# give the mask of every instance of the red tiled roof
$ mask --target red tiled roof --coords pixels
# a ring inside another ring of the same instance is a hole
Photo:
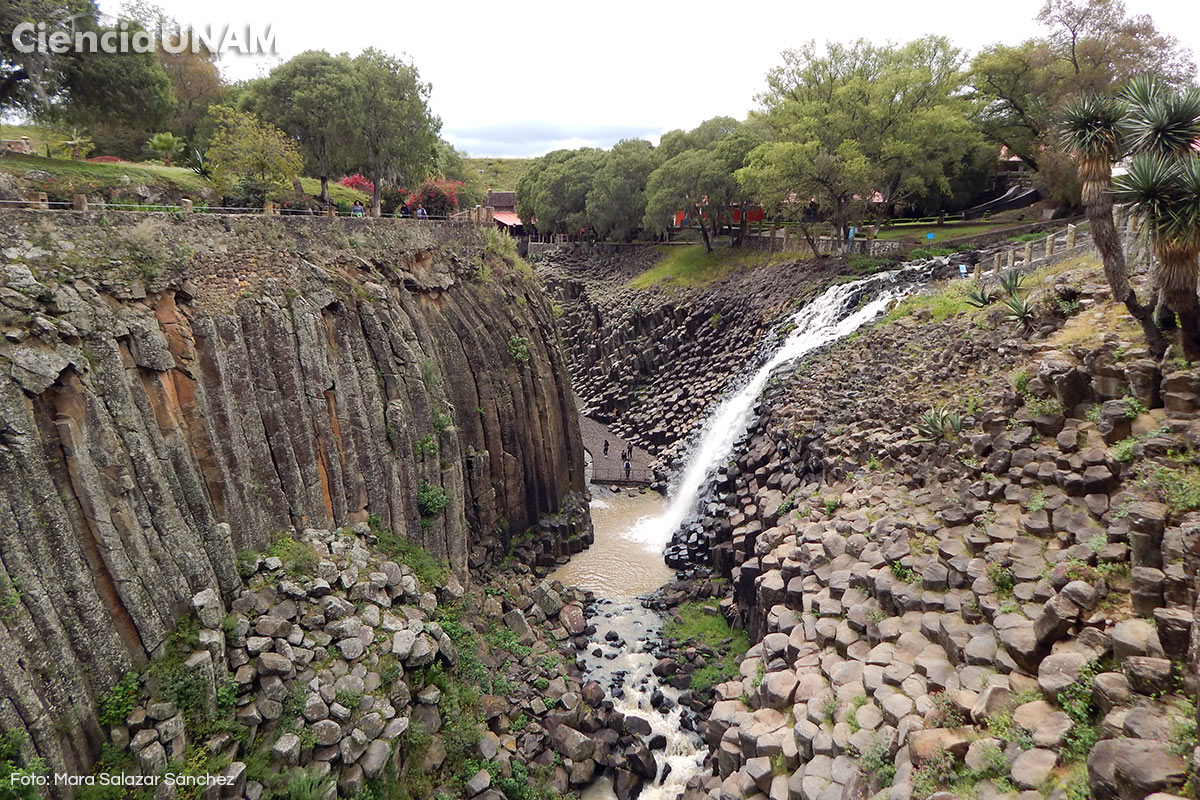
[[[494,220],[506,226],[512,227],[522,225],[522,222],[517,214],[511,212],[495,211],[494,214]]]

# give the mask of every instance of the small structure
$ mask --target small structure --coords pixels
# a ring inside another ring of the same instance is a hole
[[[524,225],[516,212],[516,201],[515,192],[507,191],[488,191],[486,205],[494,209],[493,221],[499,229],[515,237],[520,237],[525,234]]]
[[[18,139],[0,139],[0,150],[28,155],[32,155],[34,151],[32,143],[28,136],[23,136]]]

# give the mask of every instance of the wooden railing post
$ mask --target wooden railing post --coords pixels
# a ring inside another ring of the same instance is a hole
[[[1076,244],[1077,226],[1073,224],[1067,226],[1066,250],[1069,250],[1074,248]]]
[[[88,211],[88,201],[86,195],[82,194],[75,194],[73,198],[73,208],[77,211]]]
[[[1032,264],[1033,259],[1033,242],[1028,240],[1025,244],[1023,258],[1026,265]]]
[[[1055,250],[1055,236],[1053,233],[1047,237],[1045,245],[1045,255],[1047,259],[1051,258],[1054,254]]]
[[[194,209],[193,208],[193,201],[188,198],[184,198],[180,200],[181,210],[182,213],[192,213]]]

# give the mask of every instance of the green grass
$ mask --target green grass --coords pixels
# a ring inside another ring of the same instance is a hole
[[[972,286],[972,282],[959,280],[947,284],[937,291],[909,296],[898,303],[884,318],[884,324],[888,323],[923,310],[929,313],[934,321],[942,321],[961,312],[973,312],[979,310],[972,307],[967,301],[967,296]]]
[[[991,232],[1008,227],[1015,227],[1012,223],[978,222],[948,222],[940,226],[929,223],[902,224],[886,228],[880,230],[876,237],[880,240],[903,240],[915,243],[931,241],[926,239],[927,233],[935,233],[933,244]]]
[[[333,179],[329,179],[329,191],[330,201],[335,204],[351,206],[356,199],[365,205],[369,204],[371,198],[368,194],[339,184]],[[300,179],[302,188],[305,193],[315,197],[320,197],[320,179],[304,177]]]
[[[134,184],[148,184],[187,193],[200,191],[209,185],[204,178],[184,167],[170,167],[154,164],[121,164],[99,163],[7,153],[0,160],[0,171],[22,176],[31,171],[47,172],[52,178],[37,185],[49,195],[68,199],[74,193],[93,194],[111,187],[125,185],[125,177]]]
[[[678,607],[680,621],[669,620],[664,626],[664,633],[670,638],[682,641],[692,640],[706,645],[719,655],[701,668],[692,673],[690,689],[698,692],[707,691],[713,686],[737,675],[741,658],[749,648],[750,642],[746,632],[739,630],[734,630],[720,613],[716,604],[711,601],[695,601]]]
[[[665,256],[655,265],[633,278],[628,284],[633,288],[644,289],[656,286],[677,287],[699,287],[707,285],[728,275],[736,269],[771,265],[810,258],[811,254],[805,251],[767,253],[752,249],[719,247],[710,253],[706,253],[702,244],[682,246],[659,246]]]
[[[65,140],[70,136],[49,126],[33,125],[0,125],[0,139],[19,139],[25,136],[29,137],[36,152],[44,154],[46,144]]]
[[[477,176],[477,181],[483,190],[510,191],[515,190],[517,182],[533,163],[534,159],[526,158],[468,158],[463,159],[471,175]]]

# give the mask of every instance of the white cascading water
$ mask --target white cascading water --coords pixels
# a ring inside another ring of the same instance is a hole
[[[649,549],[661,552],[677,529],[695,513],[701,490],[711,473],[729,457],[735,441],[747,430],[754,404],[774,371],[823,345],[848,335],[877,316],[895,299],[903,295],[907,287],[897,286],[881,289],[871,300],[852,312],[848,313],[865,286],[872,283],[894,282],[899,273],[893,272],[859,281],[834,286],[793,315],[789,321],[794,327],[782,345],[739,389],[724,400],[703,424],[695,446],[688,454],[686,469],[672,488],[668,508],[659,516],[642,520],[629,532],[629,536],[641,542]]]
[[[792,330],[767,361],[708,416],[687,456],[687,467],[672,488],[665,511],[641,518],[620,531],[620,538],[637,542],[650,558],[660,559],[674,532],[697,512],[701,492],[713,471],[728,459],[738,438],[744,434],[751,422],[754,405],[772,374],[810,351],[848,335],[880,314],[890,303],[911,289],[911,281],[903,280],[906,269],[832,287],[789,318]],[[623,714],[640,716],[650,722],[653,732],[663,734],[668,744],[658,758],[659,768],[670,764],[670,774],[660,783],[649,783],[640,794],[640,800],[673,800],[683,791],[688,780],[701,769],[708,752],[700,737],[687,731],[681,723],[681,708],[677,705],[666,714],[651,709],[650,696],[656,687],[676,703],[680,692],[660,684],[651,672],[656,659],[653,653],[626,643],[653,641],[662,622],[656,615],[634,604],[593,618],[598,630],[593,640],[601,649],[585,658],[589,676],[608,685],[619,683],[625,691],[613,704]],[[615,797],[609,778],[598,779],[583,792],[583,800],[610,800]],[[620,642],[607,642],[603,636],[611,630],[621,635]],[[869,293],[870,299],[860,305],[860,299]],[[615,563],[628,565],[627,560],[617,559]],[[596,501],[598,510],[605,501]]]

